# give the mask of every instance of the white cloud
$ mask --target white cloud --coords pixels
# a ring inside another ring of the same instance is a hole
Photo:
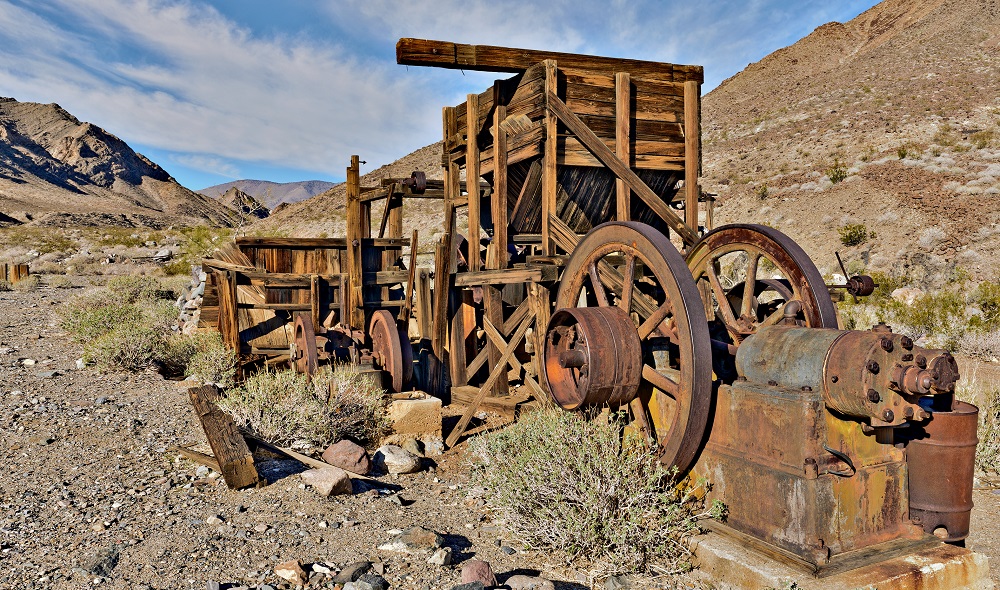
[[[167,157],[172,161],[178,164],[204,172],[206,172],[232,179],[238,179],[242,176],[238,167],[227,161],[217,157],[201,154],[172,154]]]

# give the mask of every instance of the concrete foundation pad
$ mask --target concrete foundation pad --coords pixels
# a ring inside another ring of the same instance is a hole
[[[906,555],[819,579],[799,568],[776,560],[725,535],[713,532],[696,537],[692,543],[698,572],[694,577],[701,579],[719,590],[779,590],[790,588],[805,590],[844,590],[876,588],[880,590],[985,590],[995,588],[989,574],[988,557],[970,550],[942,543],[918,550]]]

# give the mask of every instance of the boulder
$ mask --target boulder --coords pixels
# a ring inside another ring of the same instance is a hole
[[[292,560],[276,565],[273,570],[275,575],[295,585],[305,585],[307,576],[298,560]]]
[[[461,572],[461,578],[462,584],[467,584],[477,582],[481,583],[487,587],[496,586],[497,582],[489,562],[473,559],[469,559],[463,566]]]
[[[364,448],[349,440],[342,440],[331,445],[323,452],[322,457],[323,461],[344,470],[361,475],[367,475],[371,470],[372,466],[372,462]]]
[[[421,458],[398,446],[394,445],[384,445],[375,452],[373,459],[374,467],[379,471],[391,474],[406,474],[418,472],[421,468]]]
[[[306,484],[310,485],[321,495],[325,497],[344,494],[348,495],[352,493],[352,483],[346,471],[337,467],[332,466],[324,468],[311,469],[301,473],[301,478]]]
[[[431,554],[443,546],[443,538],[436,533],[423,527],[418,526],[406,529],[393,537],[389,542],[379,546],[380,550],[408,553],[418,553]]]

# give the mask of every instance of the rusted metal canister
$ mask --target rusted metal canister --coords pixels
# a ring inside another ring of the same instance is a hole
[[[930,420],[925,423],[913,425],[905,435],[910,439],[906,447],[906,457],[908,476],[910,519],[921,526],[923,530],[949,542],[965,539],[969,532],[971,511],[973,507],[972,495],[977,439],[978,408],[972,404],[956,401],[951,411],[933,411]]]
[[[637,394],[642,372],[642,349],[635,324],[626,312],[617,307],[562,308],[552,316],[548,326],[545,350],[545,377],[552,397],[563,409],[570,410],[591,406],[617,406],[629,403]]]

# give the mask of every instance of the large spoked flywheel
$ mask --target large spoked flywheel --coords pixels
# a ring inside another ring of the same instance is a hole
[[[608,222],[595,228],[577,245],[564,271],[557,297],[557,310],[549,322],[544,353],[545,377],[552,397],[564,409],[604,406],[629,406],[636,427],[659,445],[661,462],[685,472],[692,466],[701,444],[710,413],[712,382],[710,340],[702,300],[685,262],[666,236],[649,226],[635,222]]]
[[[716,362],[716,374],[726,382],[736,377],[732,354],[742,341],[762,327],[779,323],[825,328],[837,328],[836,309],[822,276],[812,261],[798,245],[782,232],[767,226],[752,224],[733,224],[719,227],[707,234],[692,247],[687,259],[692,274],[711,304],[708,317]]]

